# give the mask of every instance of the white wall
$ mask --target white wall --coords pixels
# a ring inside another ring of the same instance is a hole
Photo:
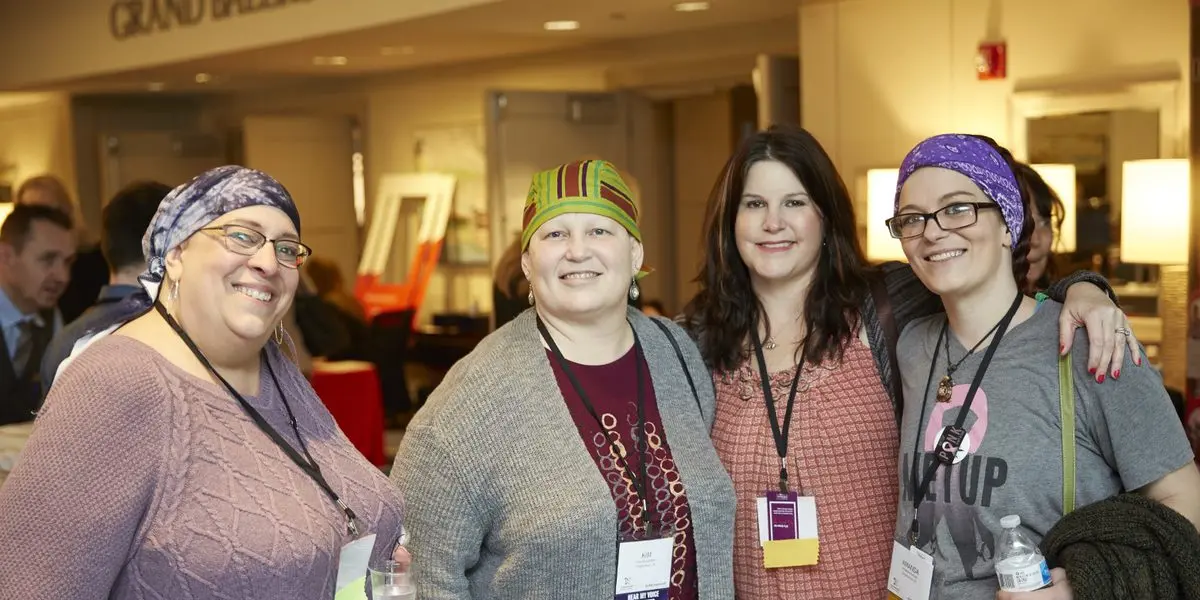
[[[704,241],[702,234],[706,207],[712,188],[731,152],[733,141],[733,111],[731,95],[727,90],[699,96],[678,99],[674,103],[674,134],[675,230],[676,285],[678,302],[687,303],[698,289],[693,280],[699,272]]]
[[[21,182],[30,177],[43,174],[52,174],[62,179],[74,194],[75,171],[72,136],[72,125],[69,102],[64,95],[48,94],[21,98],[0,108],[0,183],[11,185],[14,193]]]
[[[1185,79],[1189,53],[1189,8],[1177,0],[847,0],[839,2],[800,6],[802,122],[823,143],[848,181],[870,168],[897,166],[907,151],[926,136],[951,131],[988,134],[1004,145],[1009,137],[1010,96],[1014,89],[1038,89],[1068,82],[1175,72]],[[974,68],[975,52],[980,41],[1007,41],[1008,71],[1006,80],[978,82]]]

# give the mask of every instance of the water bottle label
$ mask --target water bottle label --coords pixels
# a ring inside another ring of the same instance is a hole
[[[1051,574],[1045,559],[1036,563],[1030,564],[1004,564],[1011,561],[1003,561],[996,564],[996,571],[1001,589],[1005,591],[1020,592],[1036,591],[1051,584]],[[1019,562],[1025,562],[1018,557]]]

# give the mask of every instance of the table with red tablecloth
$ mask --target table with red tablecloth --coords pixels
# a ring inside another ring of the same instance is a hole
[[[373,464],[383,467],[386,460],[384,450],[384,419],[381,389],[374,364],[358,361],[344,361],[328,362],[316,361],[313,366],[312,385],[318,395],[348,439]]]

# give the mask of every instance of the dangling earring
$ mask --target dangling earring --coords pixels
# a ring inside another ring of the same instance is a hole
[[[173,280],[171,289],[168,296],[169,300],[173,303],[177,302],[178,300],[179,283],[178,280]]]
[[[284,339],[284,329],[282,321],[278,323],[276,328],[274,332],[274,339],[278,345],[282,347]]]
[[[628,294],[630,300],[636,302],[640,296],[640,290],[637,284],[636,277],[631,282]]]
[[[529,305],[532,306],[535,304],[535,297],[533,289],[532,283],[530,283],[530,287],[527,298]]]

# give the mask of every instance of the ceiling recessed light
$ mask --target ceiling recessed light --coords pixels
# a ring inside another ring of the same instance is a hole
[[[162,91],[165,87],[165,83],[161,82],[151,82],[147,85],[147,89],[152,92],[157,92]]]
[[[209,82],[212,80],[212,76],[207,73],[197,73],[195,76],[196,83],[204,84]]]
[[[343,56],[318,56],[313,58],[313,64],[320,66],[342,66],[348,63],[347,57]]]
[[[385,56],[402,55],[411,55],[415,53],[415,48],[412,46],[390,46],[381,48],[380,53]]]
[[[687,1],[683,2],[679,2],[674,5],[674,9],[679,12],[694,12],[708,10],[710,7],[709,2],[705,1]]]
[[[569,31],[579,29],[579,22],[572,20],[560,20],[558,21],[548,21],[544,23],[544,29],[548,31]]]

